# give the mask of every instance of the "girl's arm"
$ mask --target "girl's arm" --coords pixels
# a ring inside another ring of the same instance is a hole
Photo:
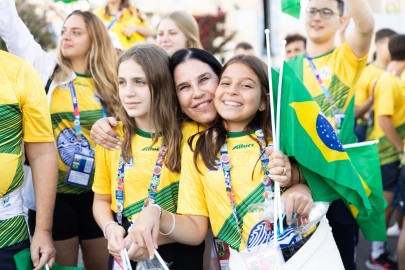
[[[102,229],[104,234],[108,241],[108,247],[109,253],[115,257],[119,258],[121,257],[120,252],[125,246],[124,240],[125,232],[124,228],[115,222],[110,208],[111,204],[111,195],[109,194],[107,195],[94,193],[93,210],[93,214],[96,221],[100,228]]]
[[[50,54],[44,51],[31,34],[29,30],[20,18],[17,12],[14,0],[0,0],[0,35],[6,44],[9,52],[26,60],[32,64],[40,75],[43,85],[45,86],[48,80],[52,75],[57,63],[56,59]]]
[[[160,211],[158,207],[150,206],[142,210],[142,211],[132,226],[129,234],[133,242],[138,244],[140,248],[147,247],[151,259],[154,255],[154,251],[158,246],[158,239],[162,234],[173,241],[189,245],[199,245],[205,238],[208,227],[208,217],[202,216],[190,216],[173,214],[162,209],[162,214],[160,218]],[[168,242],[167,239],[162,238],[159,242]]]

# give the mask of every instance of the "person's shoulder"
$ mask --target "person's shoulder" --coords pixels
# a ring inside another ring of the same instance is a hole
[[[96,16],[101,17],[105,15],[105,9],[104,7],[100,7],[100,8],[95,9],[92,11]]]
[[[34,69],[30,63],[23,59],[19,57],[9,53],[2,50],[0,50],[0,65],[3,70],[4,74],[2,75],[8,76],[10,80],[12,80],[16,78],[20,71],[21,71],[23,67],[25,71],[26,72],[34,71]]]

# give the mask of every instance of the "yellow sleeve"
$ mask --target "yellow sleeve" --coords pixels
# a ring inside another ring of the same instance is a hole
[[[355,106],[361,105],[362,104],[368,99],[367,92],[368,83],[369,83],[364,73],[365,72],[363,72],[359,79],[354,88],[355,88],[354,93],[355,91]]]
[[[187,143],[183,148],[182,156],[182,160],[181,164],[182,168],[180,179],[179,190],[178,206],[177,213],[185,215],[194,215],[209,216],[206,201],[203,182],[203,177],[197,170],[194,165],[193,157],[193,153],[190,149]],[[200,166],[200,170],[203,169],[201,164]]]
[[[23,140],[27,142],[53,142],[54,140],[51,121],[50,112],[44,88],[38,75],[34,68],[28,63],[24,63],[18,71],[16,80],[18,91],[21,93],[20,100],[22,115]]]
[[[375,102],[374,110],[375,116],[392,116],[394,113],[394,108],[395,102],[394,95],[396,86],[390,78],[389,76],[384,76],[379,79],[376,85],[375,90],[375,99],[374,104]]]
[[[112,160],[110,152],[115,150],[110,150],[106,149],[99,145],[96,145],[95,156],[95,172],[93,184],[92,189],[94,193],[107,195],[111,193],[111,183],[112,179],[111,170],[111,166]]]

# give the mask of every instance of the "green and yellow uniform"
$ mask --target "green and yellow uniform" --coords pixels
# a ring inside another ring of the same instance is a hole
[[[148,195],[148,191],[153,170],[155,166],[162,141],[162,137],[153,145],[153,134],[137,129],[132,141],[132,147],[133,161],[130,167],[125,167],[124,178],[124,205],[123,215],[129,220],[138,214],[142,209],[144,202]],[[116,206],[117,202],[115,195],[118,185],[117,174],[118,176],[118,167],[121,151],[117,150],[113,151],[105,149],[97,144],[96,151],[96,170],[93,187],[93,191],[98,194],[111,195],[111,210],[117,212]],[[177,208],[178,188],[179,174],[172,172],[163,164],[162,171],[160,175],[160,182],[157,188],[158,191],[155,197],[155,203],[160,205],[165,210],[175,213]],[[121,122],[116,130],[122,139],[123,135]]]
[[[187,147],[183,147],[182,160],[182,171],[180,183],[178,213],[185,215],[193,215],[209,217],[212,230],[215,236],[219,238],[235,249],[243,248],[243,242],[247,242],[248,236],[253,227],[260,221],[257,215],[248,212],[248,207],[252,204],[264,201],[263,194],[264,191],[261,179],[264,175],[259,158],[260,146],[248,135],[244,132],[230,132],[227,139],[228,153],[231,158],[232,169],[230,170],[232,186],[235,196],[235,201],[240,221],[243,224],[242,229],[243,240],[242,242],[237,229],[235,220],[232,215],[232,210],[229,198],[226,191],[224,181],[224,172],[221,170],[209,170],[199,158],[198,163],[198,167],[201,172],[200,174],[196,168],[193,161],[193,152]]]
[[[133,25],[144,26],[149,27],[147,23],[142,21],[136,14],[136,10],[132,9],[131,10],[125,9],[119,14],[119,19],[113,24],[109,30],[114,33],[117,37],[120,43],[125,50],[137,44],[145,42],[145,37],[137,32],[133,33],[129,38],[123,32],[126,27]],[[99,8],[94,11],[95,15],[108,27],[114,19],[115,15],[106,14],[106,8]]]
[[[58,193],[79,194],[91,191],[91,185],[87,188],[73,186],[65,183],[65,178],[73,159],[74,153],[78,151],[79,145],[75,133],[74,117],[71,91],[68,84],[66,85],[57,87],[52,93],[50,105],[53,133],[58,149]],[[100,100],[95,93],[94,82],[92,78],[86,75],[80,74],[76,74],[77,78],[73,81],[77,97],[80,116],[80,122],[82,137],[82,147],[87,148],[90,152],[94,152],[95,145],[90,136],[90,132],[91,128],[96,121],[103,117],[102,106]]]
[[[1,175],[0,180],[0,196],[2,203],[0,203],[0,214],[8,194],[9,194],[22,186],[24,179],[24,174],[22,160],[22,152],[21,145],[23,141],[32,143],[47,142],[53,142],[52,130],[47,101],[43,87],[38,75],[31,65],[19,58],[0,50],[0,83],[1,87],[0,96],[0,168]],[[22,215],[0,221],[0,248],[7,247],[25,240],[29,237],[24,217]]]
[[[371,95],[372,90],[373,86],[377,81],[380,76],[385,72],[385,69],[377,66],[372,63],[367,66],[366,66],[358,80],[355,87],[355,105],[357,106],[363,104]]]
[[[405,108],[404,89],[400,78],[386,71],[379,79],[375,88],[374,111],[374,127],[367,139],[370,140],[379,140],[378,146],[381,166],[398,161],[398,154],[395,148],[388,140],[378,123],[378,116],[387,116],[391,117],[392,122],[398,134],[405,143]]]

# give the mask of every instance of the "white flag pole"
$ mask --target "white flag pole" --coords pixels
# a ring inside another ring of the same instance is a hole
[[[270,50],[270,29],[265,29],[266,44],[267,60],[268,71],[269,91],[270,110],[271,114],[271,123],[272,135],[274,150],[278,150],[279,146],[277,134],[277,129],[275,117],[276,113],[274,104],[274,100],[272,80],[272,76],[271,67],[272,67]],[[274,244],[277,245],[278,231],[278,227],[277,220],[279,215],[278,211],[280,207],[280,186],[276,181],[274,184],[274,196],[273,200],[274,206],[274,214],[273,218],[274,230]],[[280,226],[280,227],[282,231],[282,226]]]

